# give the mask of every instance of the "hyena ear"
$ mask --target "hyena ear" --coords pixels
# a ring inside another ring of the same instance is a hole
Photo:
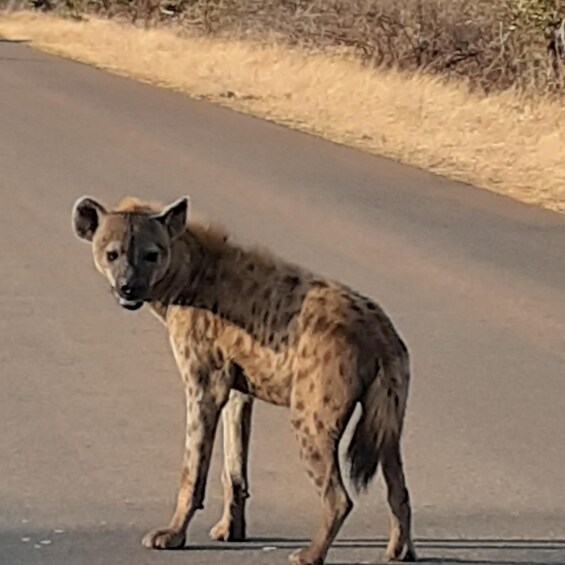
[[[93,238],[103,216],[107,213],[105,207],[90,197],[83,196],[76,201],[73,207],[72,218],[73,230],[77,237],[90,242]]]
[[[176,201],[167,207],[160,213],[154,216],[154,218],[162,223],[167,230],[171,238],[175,238],[185,232],[188,222],[190,202],[190,197],[186,196]]]

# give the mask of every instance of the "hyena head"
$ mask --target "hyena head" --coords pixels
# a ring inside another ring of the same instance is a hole
[[[73,228],[76,235],[81,239],[91,243],[95,265],[98,271],[106,277],[119,304],[126,309],[135,310],[139,309],[145,301],[150,300],[152,287],[166,274],[171,258],[171,246],[174,239],[185,232],[188,219],[189,197],[183,197],[159,212],[142,205],[135,205],[108,212],[105,207],[94,199],[85,196],[77,200],[73,208]]]

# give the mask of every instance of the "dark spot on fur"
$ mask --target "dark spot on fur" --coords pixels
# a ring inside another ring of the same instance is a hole
[[[298,430],[300,430],[302,426],[303,422],[303,420],[299,418],[292,418],[291,421],[292,426]]]
[[[332,336],[343,337],[347,337],[348,335],[348,328],[343,324],[342,323],[338,323],[332,328],[330,332]]]
[[[380,363],[379,359],[375,359],[374,370],[374,375],[379,375],[380,369]]]
[[[215,347],[213,355],[215,369],[219,370],[220,369],[224,366],[225,361],[224,356],[222,351],[219,347]]]
[[[296,410],[300,411],[304,410],[305,406],[303,401],[300,400],[296,402],[295,406]]]
[[[321,488],[322,488],[324,482],[323,479],[324,478],[318,477],[315,479],[315,483],[316,487]]]
[[[328,321],[325,317],[321,317],[316,320],[316,321],[314,325],[313,331],[319,333],[323,332],[327,330],[329,326]]]
[[[288,275],[283,279],[283,283],[287,288],[288,286],[287,291],[290,292],[294,291],[301,281],[299,277],[290,275]]]
[[[297,381],[298,381],[302,380],[306,378],[308,374],[308,372],[304,370],[299,370],[296,377]]]
[[[330,401],[331,401],[331,397],[327,394],[326,393],[323,397],[323,401],[324,405],[329,405]]]
[[[201,368],[197,371],[196,376],[196,380],[199,386],[203,386],[207,383],[208,379],[208,373],[207,369],[203,368]]]
[[[256,295],[259,289],[259,285],[256,281],[252,280],[248,284],[247,290],[249,295]]]
[[[303,320],[303,324],[304,328],[308,329],[312,323],[313,317],[312,313],[307,313],[306,315],[305,313]]]
[[[346,380],[350,380],[350,373],[348,369],[348,365],[342,360],[340,363],[339,369],[340,375],[342,378]]]

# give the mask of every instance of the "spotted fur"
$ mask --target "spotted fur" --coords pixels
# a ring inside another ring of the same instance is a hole
[[[401,460],[400,443],[409,385],[409,354],[388,316],[374,301],[337,282],[328,280],[266,252],[239,246],[221,229],[188,219],[189,199],[182,199],[165,208],[128,197],[112,211],[90,198],[83,198],[74,205],[73,222],[76,235],[92,243],[95,266],[106,277],[121,305],[133,310],[145,303],[168,328],[171,344],[186,390],[186,445],[176,509],[168,527],[148,533],[142,543],[149,548],[175,548],[185,544],[186,530],[194,513],[203,506],[212,446],[220,415],[224,425],[224,515],[211,532],[213,539],[240,540],[245,538],[245,501],[248,496],[247,462],[253,398],[289,408],[292,425],[306,470],[319,494],[324,517],[309,546],[294,553],[290,559],[293,564],[322,564],[331,544],[353,505],[344,485],[338,459],[338,444],[357,404],[362,411],[348,450],[351,480],[358,491],[367,488],[380,462],[388,491],[392,525],[387,558],[408,561],[416,558],[411,536],[411,509]]]

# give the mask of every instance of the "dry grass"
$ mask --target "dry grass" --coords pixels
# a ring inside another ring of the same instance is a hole
[[[473,94],[464,85],[423,74],[409,74],[365,66],[354,56],[332,50],[317,51],[292,48],[272,42],[180,35],[172,29],[145,29],[94,18],[87,22],[78,22],[24,12],[0,16],[0,33],[10,38],[28,38],[37,47],[145,81],[175,89],[340,142],[389,157],[558,211],[565,212],[565,106],[540,97],[536,100],[508,92],[486,95]]]
[[[261,41],[270,37],[287,46],[346,48],[369,65],[412,71],[421,71],[464,80],[475,89],[491,92],[512,88],[535,93],[564,93],[565,87],[565,0],[404,0],[0,0],[0,8],[9,6],[16,10],[28,5],[42,11],[79,18],[90,15],[142,24],[148,27],[173,25],[195,34]]]

